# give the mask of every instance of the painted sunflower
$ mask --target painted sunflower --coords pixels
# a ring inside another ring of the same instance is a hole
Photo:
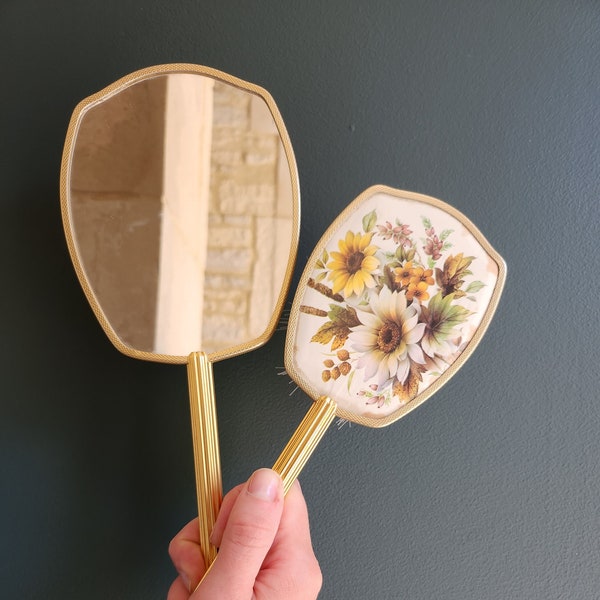
[[[357,362],[357,368],[363,368],[365,381],[375,378],[380,389],[394,379],[403,384],[409,376],[411,361],[424,365],[426,360],[419,344],[425,329],[425,324],[418,322],[419,316],[417,309],[412,305],[407,305],[406,295],[402,292],[393,292],[385,286],[378,294],[373,291],[369,304],[372,312],[360,311],[358,316],[362,324],[354,328],[349,337],[352,349],[362,354]]]
[[[376,246],[370,245],[372,233],[362,235],[348,231],[344,239],[338,242],[339,252],[333,250],[330,255],[331,259],[327,266],[330,271],[328,279],[333,282],[333,294],[343,291],[344,296],[348,297],[353,294],[360,295],[367,288],[375,287],[375,280],[372,273],[379,267],[379,261],[374,255],[377,250]]]

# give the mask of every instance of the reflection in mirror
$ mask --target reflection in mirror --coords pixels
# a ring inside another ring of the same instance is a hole
[[[209,354],[238,348],[260,337],[272,321],[289,266],[290,240],[294,241],[294,183],[282,139],[269,107],[260,96],[219,80],[191,73],[171,73],[140,81],[93,105],[81,117],[73,149],[69,185],[70,209],[74,239],[85,275],[101,310],[120,341],[129,348],[153,354],[183,356],[200,349]]]

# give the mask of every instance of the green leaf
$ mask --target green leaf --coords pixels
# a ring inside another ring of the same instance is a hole
[[[452,302],[455,298],[455,293],[442,297],[441,292],[431,298],[427,307],[422,309],[433,328],[430,333],[439,343],[451,336],[456,334],[456,327],[466,321],[471,312],[465,308],[459,305],[453,305]]]
[[[429,218],[424,216],[421,216],[422,221],[424,228],[429,229],[432,227],[432,224]]]
[[[446,229],[440,234],[439,239],[442,241],[446,240],[453,231],[452,229]]]
[[[467,287],[465,291],[468,293],[475,293],[479,291],[484,287],[486,286],[486,284],[480,281],[475,281],[470,283]]]
[[[316,342],[325,345],[332,341],[331,348],[332,350],[336,350],[342,347],[350,334],[350,329],[344,325],[341,325],[337,323],[327,322],[320,327],[316,333],[311,339],[311,342]]]
[[[330,307],[331,309],[328,316],[332,323],[349,328],[361,325],[354,308],[345,308],[339,305],[331,304]]]
[[[441,293],[442,292],[438,292],[437,294],[432,297],[429,301],[428,305],[428,309],[432,311],[437,311],[441,308],[443,300]]]
[[[363,228],[366,233],[370,232],[375,226],[377,219],[376,211],[374,210],[368,214],[363,217],[362,222]]]
[[[326,344],[333,339],[334,335],[335,335],[337,326],[331,322],[327,322],[320,327],[316,333],[311,339],[311,342],[317,342],[322,344]]]
[[[332,342],[331,349],[335,350],[342,347],[350,334],[351,328],[361,324],[354,308],[346,308],[334,304],[330,304],[330,310],[328,314],[329,321],[323,324],[311,338],[311,342],[315,342],[325,344]]]
[[[348,392],[350,392],[351,384],[353,379],[356,372],[355,370],[352,370],[347,380],[347,386]]]

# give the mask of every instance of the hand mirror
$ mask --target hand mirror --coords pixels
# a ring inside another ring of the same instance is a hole
[[[376,185],[367,190],[345,209],[327,230],[315,248],[302,275],[292,306],[285,348],[285,370],[315,402],[274,466],[284,479],[284,488],[288,489],[335,416],[367,426],[378,427],[389,425],[417,407],[448,381],[464,363],[480,341],[494,313],[504,284],[506,271],[504,262],[475,226],[457,210],[435,198]]]
[[[212,69],[189,64],[175,64],[148,68],[129,75],[79,103],[68,128],[61,171],[61,208],[69,251],[81,285],[105,333],[120,351],[133,358],[170,363],[187,363],[198,500],[204,556],[210,564],[216,553],[207,540],[221,503],[222,491],[211,363],[252,350],[266,342],[274,332],[291,279],[299,234],[299,196],[297,170],[290,141],[274,99],[262,88]]]

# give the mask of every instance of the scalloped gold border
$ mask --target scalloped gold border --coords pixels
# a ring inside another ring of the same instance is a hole
[[[188,63],[174,63],[148,67],[126,75],[98,92],[82,100],[75,108],[68,127],[62,158],[60,180],[61,213],[68,248],[77,276],[85,294],[100,324],[114,346],[125,355],[138,359],[169,363],[182,364],[188,361],[188,356],[173,356],[137,350],[124,344],[111,326],[102,310],[96,297],[88,282],[77,252],[69,207],[69,185],[72,155],[79,127],[83,116],[87,110],[135,83],[158,76],[173,73],[190,73],[202,75],[224,82],[261,97],[266,103],[276,123],[287,158],[291,177],[293,200],[293,213],[292,234],[290,242],[290,254],[282,287],[271,320],[262,335],[248,342],[223,350],[208,354],[209,361],[214,362],[250,351],[264,345],[273,335],[283,308],[290,285],[297,254],[300,226],[300,193],[297,167],[290,139],[280,113],[271,95],[263,88],[212,68]]]
[[[383,193],[397,197],[429,204],[444,211],[462,223],[481,245],[498,266],[498,278],[484,316],[477,330],[462,353],[440,377],[408,403],[386,417],[379,419],[367,417],[358,417],[354,414],[338,407],[336,411],[337,416],[359,424],[377,428],[389,425],[413,410],[438,391],[460,368],[475,349],[486,331],[497,307],[506,278],[506,266],[504,260],[493,248],[476,226],[466,217],[455,208],[438,199],[418,193],[400,190],[382,185],[375,185],[364,191],[342,211],[325,232],[313,251],[302,274],[294,299],[290,316],[286,340],[284,358],[286,371],[314,401],[321,395],[314,387],[294,366],[294,345],[300,312],[299,308],[316,261],[321,255],[323,250],[344,221],[366,200],[377,193]]]

